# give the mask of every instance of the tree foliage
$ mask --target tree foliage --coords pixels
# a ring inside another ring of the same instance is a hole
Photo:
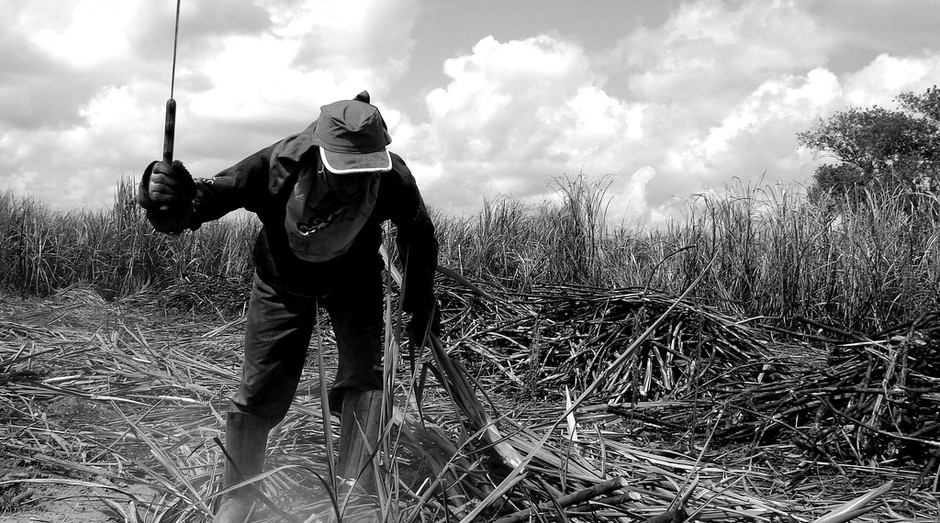
[[[798,134],[799,142],[819,155],[833,159],[835,163],[824,163],[816,169],[809,193],[810,198],[817,201],[827,194],[844,197],[850,202],[856,200],[866,190],[894,190],[901,188],[934,190],[938,189],[938,171],[940,167],[940,90],[935,85],[922,94],[904,93],[895,98],[897,109],[889,109],[877,106],[865,108],[852,108],[837,113],[808,130]]]

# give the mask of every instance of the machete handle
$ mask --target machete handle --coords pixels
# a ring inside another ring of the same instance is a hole
[[[174,152],[175,129],[176,111],[176,101],[171,97],[166,104],[166,113],[164,137],[163,156],[163,161],[168,164],[172,164]]]

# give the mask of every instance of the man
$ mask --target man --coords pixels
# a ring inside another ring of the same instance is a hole
[[[152,162],[143,174],[138,199],[152,225],[160,232],[177,234],[242,207],[257,214],[263,226],[254,247],[255,274],[246,323],[245,354],[240,383],[227,416],[226,447],[232,461],[226,460],[224,483],[226,487],[261,473],[268,431],[283,419],[296,391],[320,304],[328,311],[337,342],[339,360],[336,378],[327,396],[332,413],[342,412],[339,473],[355,476],[358,457],[348,455],[360,423],[372,426],[366,432],[376,433],[374,414],[382,402],[383,263],[379,253],[382,221],[391,220],[397,227],[397,244],[405,270],[403,308],[412,315],[408,330],[413,343],[440,327],[433,285],[438,249],[433,226],[414,179],[403,160],[385,148],[392,141],[380,113],[364,91],[354,98],[323,106],[317,121],[304,130],[252,155],[210,179],[193,180],[181,163]],[[214,522],[245,521],[253,500],[250,492],[243,488],[224,496]]]

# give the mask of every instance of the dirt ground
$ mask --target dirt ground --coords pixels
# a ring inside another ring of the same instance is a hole
[[[236,382],[237,349],[242,344],[239,319],[170,317],[132,303],[112,304],[89,292],[79,291],[45,300],[16,298],[0,294],[0,522],[54,522],[159,521],[177,498],[188,512],[161,520],[200,521],[208,511],[220,460],[212,439],[221,433],[223,401]],[[765,521],[813,521],[823,513],[892,479],[896,485],[874,512],[856,521],[938,521],[936,483],[926,492],[915,471],[888,477],[863,467],[846,467],[838,474],[816,463],[802,461],[789,441],[759,449],[765,463],[778,464],[778,472],[744,470],[754,449],[715,449],[709,457],[735,463],[732,468],[704,467],[664,447],[656,454],[656,438],[664,435],[639,422],[627,427],[619,416],[608,426],[599,412],[593,427],[598,435],[605,429],[604,462],[610,473],[629,477],[637,486],[628,500],[647,502],[638,522],[670,502],[646,497],[646,482],[661,490],[672,483],[656,479],[674,465],[679,479],[695,468],[703,486],[698,504],[705,510],[720,506],[726,515],[750,507]],[[318,380],[304,376],[294,408],[272,440],[271,466],[283,467],[283,477],[300,470],[308,481],[312,472],[323,474],[324,434],[315,432],[319,403]],[[534,423],[541,406],[527,404],[513,406]],[[702,520],[722,521],[706,511]],[[185,479],[192,490],[176,488]],[[925,519],[908,515],[931,514]]]
[[[85,333],[77,338],[83,343],[92,338],[98,322],[115,312],[100,298],[89,293],[59,297],[55,300],[22,299],[0,293],[0,344],[5,349],[0,355],[0,523],[27,522],[85,522],[89,523],[134,520],[128,513],[135,508],[132,500],[146,501],[156,496],[154,490],[137,482],[123,482],[118,474],[99,475],[94,465],[78,471],[76,461],[57,458],[57,451],[76,458],[93,455],[90,451],[77,445],[78,435],[105,419],[113,419],[114,414],[106,403],[90,401],[80,396],[52,395],[39,401],[18,394],[24,388],[49,375],[42,366],[23,361],[20,352],[46,349],[55,341],[57,329]]]
[[[114,508],[126,511],[131,508],[127,495],[110,494],[102,489],[70,484],[73,480],[66,478],[56,478],[44,473],[42,478],[36,478],[32,467],[13,466],[12,471],[4,474],[2,482],[13,481],[20,477],[19,483],[3,485],[3,509],[0,513],[0,523],[40,522],[57,523],[95,523],[99,522],[126,521],[125,513],[119,514]],[[137,485],[126,485],[120,490],[142,500],[153,496],[153,491],[145,486]],[[105,499],[111,502],[115,508],[109,507]],[[8,470],[8,463],[3,463],[3,468]],[[11,496],[10,492],[19,492]],[[44,483],[33,483],[40,480]]]

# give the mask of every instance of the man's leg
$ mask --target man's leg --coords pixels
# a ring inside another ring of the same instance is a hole
[[[283,419],[293,398],[302,371],[316,316],[316,299],[309,297],[291,295],[272,288],[255,275],[248,312],[245,339],[245,352],[240,385],[232,401],[227,421],[226,448],[231,460],[226,459],[224,482],[226,488],[262,472],[268,430]],[[254,499],[249,488],[242,488],[225,495],[213,523],[245,522]]]
[[[226,449],[227,455],[224,468],[223,487],[227,488],[262,472],[269,424],[261,418],[232,410],[228,413],[226,427]],[[247,519],[255,498],[251,492],[252,486],[237,489],[224,495],[220,506],[213,519],[213,523],[244,523]]]
[[[336,380],[329,393],[330,409],[335,413],[341,412],[340,451],[337,474],[343,478],[354,481],[368,492],[373,492],[376,479],[369,457],[374,454],[379,441],[382,419],[382,344],[384,329],[382,310],[383,288],[379,259],[376,263],[351,271],[351,275],[324,297],[324,304],[329,314],[337,342],[339,361]]]

